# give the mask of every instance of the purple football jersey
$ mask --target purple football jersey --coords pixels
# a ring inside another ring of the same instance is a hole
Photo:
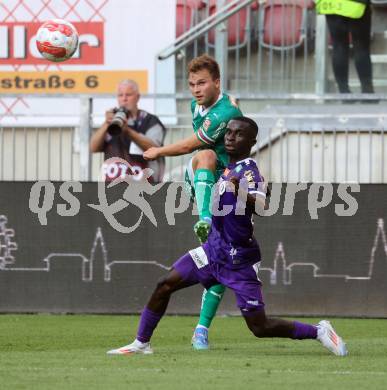
[[[265,197],[264,180],[259,171],[255,161],[251,157],[233,164],[229,164],[225,171],[216,184],[213,201],[213,210],[212,225],[208,240],[203,246],[212,261],[218,263],[222,264],[230,268],[238,268],[258,262],[261,256],[258,243],[253,235],[253,228],[252,215],[254,210],[246,206],[245,199],[237,199],[232,190],[231,177],[237,177],[240,181],[240,188],[243,188],[255,196]]]

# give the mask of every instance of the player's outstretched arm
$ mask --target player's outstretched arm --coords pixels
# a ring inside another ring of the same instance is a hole
[[[153,160],[163,156],[177,156],[181,155],[188,154],[199,148],[203,146],[203,142],[200,141],[194,133],[193,135],[187,138],[172,144],[160,147],[152,147],[148,149],[148,150],[144,152],[143,157],[147,160]]]

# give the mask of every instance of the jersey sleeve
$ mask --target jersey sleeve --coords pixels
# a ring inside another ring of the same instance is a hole
[[[198,139],[205,144],[210,145],[214,145],[219,139],[223,139],[226,129],[226,122],[219,119],[218,115],[209,113],[206,117],[198,130],[196,134]]]

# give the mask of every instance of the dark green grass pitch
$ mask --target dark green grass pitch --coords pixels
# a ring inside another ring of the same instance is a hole
[[[349,319],[332,319],[334,326],[347,342],[350,355],[343,358],[332,355],[315,340],[297,341],[278,339],[256,339],[248,331],[241,317],[216,318],[211,329],[212,350],[199,352],[191,350],[190,341],[196,317],[164,317],[155,333],[152,344],[155,351],[155,355],[107,356],[106,351],[114,347],[122,346],[134,338],[139,316],[23,315],[0,315],[0,389],[185,389],[271,389],[387,389],[387,320]],[[316,319],[303,319],[313,324]]]

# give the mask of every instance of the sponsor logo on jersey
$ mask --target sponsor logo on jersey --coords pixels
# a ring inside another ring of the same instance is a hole
[[[213,136],[214,139],[217,139],[222,131],[226,126],[226,123],[225,122],[221,122],[220,124],[214,133]]]
[[[249,300],[248,299],[247,304],[254,306],[258,306],[259,305],[259,301],[257,300]]]

